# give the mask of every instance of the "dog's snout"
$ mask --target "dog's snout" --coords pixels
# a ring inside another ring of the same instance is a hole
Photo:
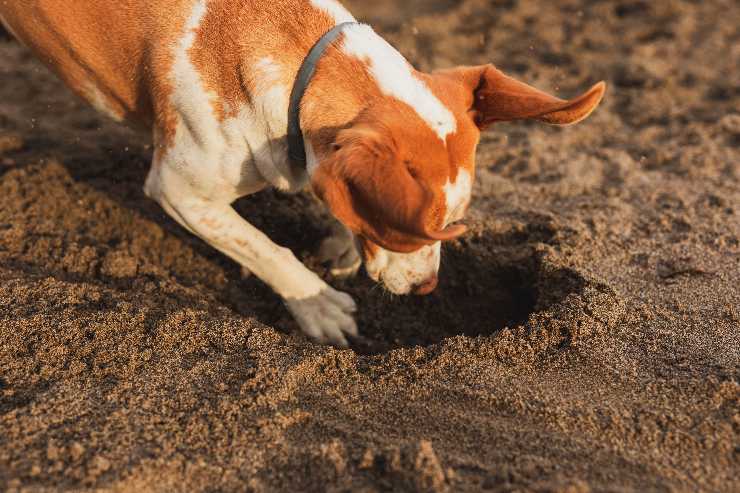
[[[416,295],[423,296],[431,294],[437,287],[439,279],[437,275],[435,274],[425,281],[415,287],[414,292]]]

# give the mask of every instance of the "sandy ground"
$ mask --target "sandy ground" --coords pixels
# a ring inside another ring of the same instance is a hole
[[[605,103],[588,122],[566,130],[527,124],[500,125],[482,139],[470,235],[446,247],[440,290],[427,299],[389,298],[363,277],[338,285],[361,301],[360,323],[366,339],[347,352],[313,345],[300,336],[277,298],[255,280],[241,280],[238,267],[177,227],[140,192],[150,156],[145,141],[102,119],[74,98],[18,44],[0,38],[0,490],[225,491],[740,491],[740,22],[740,4],[732,0],[692,1],[481,0],[377,1],[348,2],[422,69],[490,62],[546,90],[569,96],[603,78],[611,85]],[[329,226],[325,214],[308,195],[290,197],[268,192],[239,203],[242,214],[321,272],[313,253]]]

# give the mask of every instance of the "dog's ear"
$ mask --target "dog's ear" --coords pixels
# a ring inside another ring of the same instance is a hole
[[[474,98],[472,110],[476,124],[482,129],[498,121],[508,121],[524,119],[532,119],[555,125],[568,125],[577,123],[588,117],[600,103],[606,90],[606,85],[603,81],[596,84],[583,94],[570,100],[563,100],[548,94],[506,75],[492,65],[475,67],[463,67],[446,72],[460,77],[473,93]]]
[[[328,206],[335,217],[356,233],[387,249],[403,253],[414,251],[429,243],[454,239],[465,232],[464,226],[453,226],[441,231],[429,226],[438,223],[434,216],[434,195],[400,158],[392,136],[379,130],[363,125],[341,131],[333,145],[332,155],[320,163],[312,177],[312,185],[315,192]]]

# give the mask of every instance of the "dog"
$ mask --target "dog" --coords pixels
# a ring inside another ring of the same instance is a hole
[[[331,262],[335,274],[353,274],[363,261],[369,276],[394,294],[429,294],[437,287],[442,243],[460,237],[467,229],[460,224],[470,203],[479,134],[495,122],[528,119],[564,126],[584,120],[601,102],[606,86],[602,81],[575,99],[564,101],[507,76],[492,65],[458,67],[426,74],[414,69],[403,56],[367,25],[360,23],[336,0],[99,0],[95,2],[60,2],[56,0],[1,0],[0,19],[12,35],[28,47],[77,94],[102,113],[119,122],[131,122],[151,133],[154,159],[143,190],[177,222],[266,283],[281,297],[305,334],[317,342],[347,347],[349,338],[358,335],[353,298],[332,288],[286,249],[277,245],[231,208],[234,201],[272,186],[290,194],[310,187],[343,227],[323,243],[320,255]]]

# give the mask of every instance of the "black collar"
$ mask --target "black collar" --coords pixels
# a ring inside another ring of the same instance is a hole
[[[302,130],[300,126],[300,116],[301,102],[307,88],[314,75],[317,64],[329,46],[342,32],[348,25],[357,25],[357,22],[344,22],[336,26],[321,37],[309,52],[298,73],[291,93],[289,106],[287,139],[288,143],[288,156],[293,163],[301,165],[305,167],[307,162],[305,146]]]

